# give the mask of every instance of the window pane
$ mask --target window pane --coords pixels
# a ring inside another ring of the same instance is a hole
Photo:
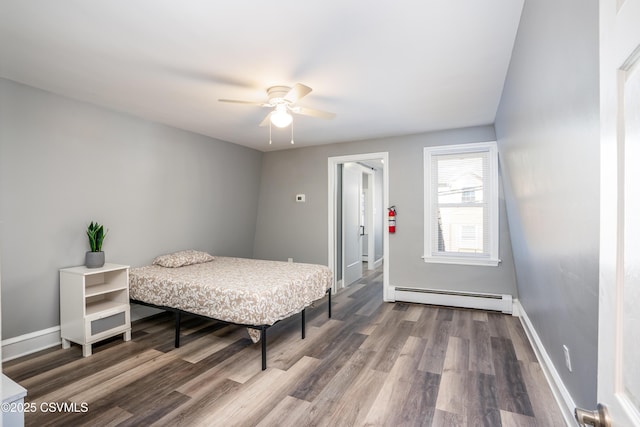
[[[497,266],[499,261],[498,174],[498,155],[496,142],[487,142],[429,147],[424,147],[424,178],[425,200],[424,257],[425,262],[440,263]]]
[[[475,203],[484,201],[484,184],[485,170],[488,166],[487,161],[487,153],[472,153],[470,154],[442,155],[433,157],[435,165],[433,171],[436,175],[434,182],[438,182],[438,204],[457,203]]]
[[[487,230],[485,208],[481,206],[475,207],[440,207],[439,212],[439,220],[436,225],[437,229],[434,234],[438,236],[436,243],[437,247],[433,248],[438,252],[484,254],[488,252],[485,246],[486,239],[485,234]]]

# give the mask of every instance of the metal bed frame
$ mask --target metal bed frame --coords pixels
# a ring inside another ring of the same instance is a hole
[[[267,344],[266,342],[267,336],[266,332],[269,327],[274,325],[280,321],[278,321],[271,325],[250,325],[231,322],[221,320],[171,307],[157,305],[137,300],[130,299],[130,302],[175,313],[175,347],[180,348],[180,332],[181,318],[182,314],[185,314],[219,322],[231,325],[235,325],[258,330],[260,331],[260,336],[262,355],[262,370],[266,370],[267,366],[266,360]],[[306,322],[305,317],[306,311],[306,307],[301,310],[301,335],[302,339],[305,339],[305,326]],[[332,292],[330,287],[326,292],[328,295],[328,316],[330,319],[332,315],[331,308],[331,300]]]

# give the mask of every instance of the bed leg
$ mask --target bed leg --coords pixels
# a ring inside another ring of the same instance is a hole
[[[303,309],[301,313],[302,323],[302,339],[305,339],[305,323],[306,325],[305,317],[306,309]]]
[[[262,370],[266,370],[266,353],[267,349],[266,340],[266,328],[263,327],[261,330],[261,336],[262,356]]]
[[[332,291],[330,287],[327,291],[328,295],[328,317],[331,318],[332,316],[332,308],[331,301]]]
[[[176,311],[175,324],[175,348],[179,348],[180,346],[180,331],[181,313],[178,311]]]

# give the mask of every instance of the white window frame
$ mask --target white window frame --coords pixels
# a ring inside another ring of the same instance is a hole
[[[488,142],[428,147],[424,147],[424,253],[423,258],[426,263],[433,263],[496,266],[500,263],[499,254],[499,200],[498,155],[497,144],[494,140]],[[460,253],[455,254],[440,252],[433,249],[433,241],[438,238],[433,222],[438,217],[432,213],[437,206],[437,183],[432,183],[432,160],[434,156],[453,154],[475,153],[476,152],[489,152],[489,171],[488,188],[485,189],[488,205],[487,213],[488,217],[488,254]]]

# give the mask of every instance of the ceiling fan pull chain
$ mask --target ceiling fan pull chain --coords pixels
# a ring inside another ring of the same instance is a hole
[[[291,144],[294,144],[293,135],[293,120],[291,123]]]
[[[272,130],[272,126],[270,120],[269,123],[269,143],[271,146],[272,142],[272,135],[271,137]]]

